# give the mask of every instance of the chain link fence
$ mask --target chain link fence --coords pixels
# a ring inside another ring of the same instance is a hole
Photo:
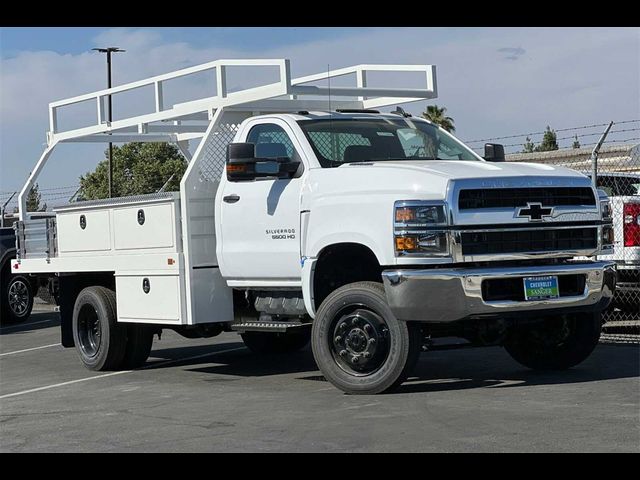
[[[615,252],[611,255],[599,256],[598,259],[615,261],[617,265],[617,288],[613,305],[604,315],[606,333],[615,337],[621,335],[627,338],[639,338],[640,330],[640,143],[603,147],[598,154],[595,167],[598,188],[604,190],[610,198],[615,238]],[[565,149],[546,152],[508,154],[506,160],[510,162],[531,162],[568,167],[591,177],[594,170],[591,148],[580,148],[578,149]]]

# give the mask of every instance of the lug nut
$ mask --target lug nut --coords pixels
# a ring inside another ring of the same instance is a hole
[[[376,343],[376,339],[374,338],[370,338],[368,341],[368,343],[372,345]]]
[[[352,358],[352,362],[354,363],[358,363],[359,361],[359,357],[357,356],[353,356]]]
[[[370,324],[365,324],[364,329],[367,333],[371,333],[372,328]]]
[[[336,336],[334,340],[335,340],[336,343],[340,343],[342,341],[342,337],[338,335],[339,336]]]
[[[357,325],[358,323],[358,317],[354,317],[352,320],[352,325]]]
[[[346,325],[345,323],[341,323],[339,327],[341,329],[339,330],[344,330],[346,329]]]
[[[369,352],[364,352],[364,355],[363,353],[364,358],[368,358],[367,359],[371,357],[371,353]]]
[[[339,354],[341,357],[345,357],[346,356],[348,352],[345,350],[341,350],[339,353]]]

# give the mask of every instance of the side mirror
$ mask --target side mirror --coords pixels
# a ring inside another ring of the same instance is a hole
[[[484,149],[484,159],[491,162],[504,162],[505,160],[504,146],[500,144],[496,144],[486,143]]]
[[[252,143],[232,143],[227,146],[226,170],[228,180],[233,181],[252,180],[256,178],[272,177],[285,178],[289,178],[294,175],[298,169],[300,161],[293,161],[287,157],[261,158],[256,157],[256,145]]]

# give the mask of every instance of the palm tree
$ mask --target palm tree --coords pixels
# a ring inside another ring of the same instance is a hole
[[[428,105],[426,111],[422,115],[423,117],[447,131],[452,133],[455,132],[454,119],[446,115],[446,108],[444,107],[441,108],[436,105]]]

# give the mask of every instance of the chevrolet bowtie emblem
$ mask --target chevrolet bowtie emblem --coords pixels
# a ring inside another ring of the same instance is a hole
[[[553,207],[543,207],[541,203],[537,203],[527,202],[527,207],[522,207],[518,209],[517,217],[528,217],[528,221],[539,221],[543,220],[543,217],[547,217],[552,216],[553,211]]]

